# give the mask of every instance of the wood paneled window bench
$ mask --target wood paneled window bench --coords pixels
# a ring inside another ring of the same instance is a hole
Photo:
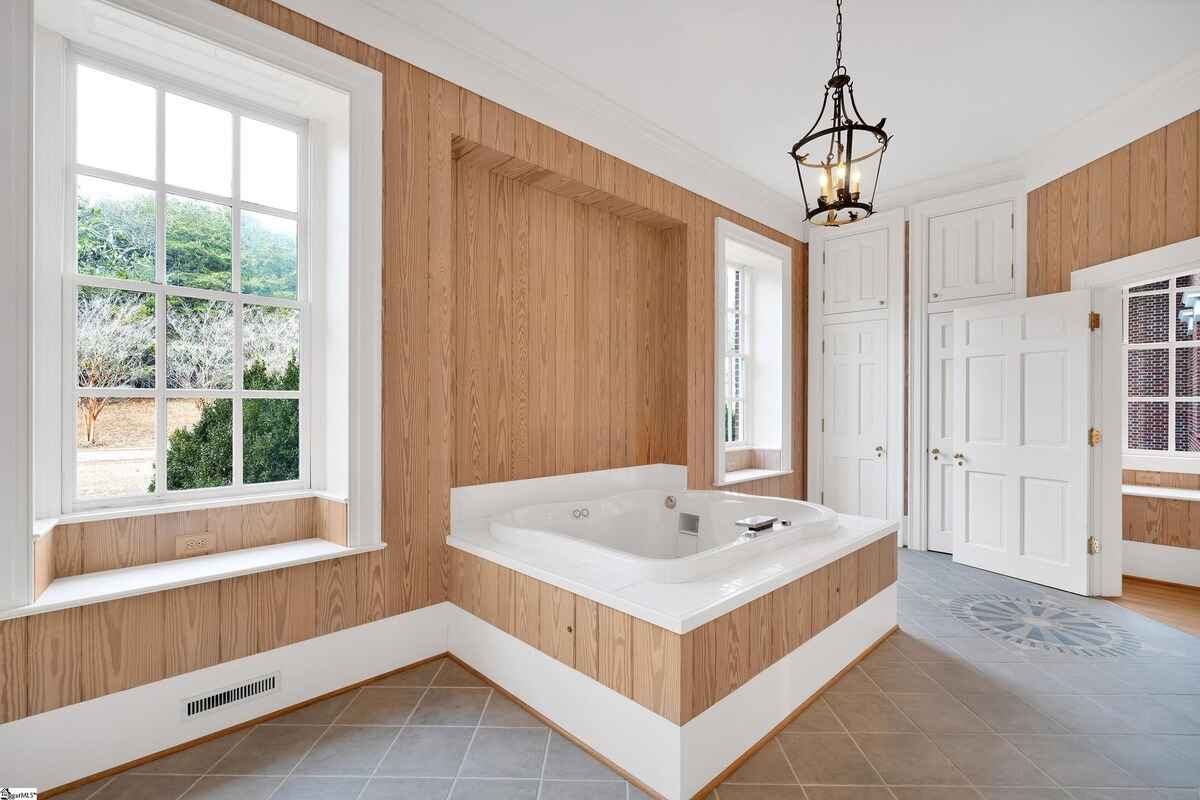
[[[833,532],[813,536],[797,528],[796,541],[681,583],[641,581],[635,557],[625,576],[588,557],[588,549],[609,534],[559,527],[585,546],[577,552],[539,535],[553,529],[558,511],[584,523],[629,496],[664,493],[670,509],[683,508],[695,495],[757,502],[747,495],[685,491],[684,468],[661,465],[453,489],[447,597],[459,610],[449,632],[449,651],[562,728],[636,781],[667,798],[696,797],[731,772],[756,745],[788,723],[814,697],[896,627],[896,525],[890,522],[838,515]],[[525,543],[493,525],[499,505],[512,509],[526,502],[541,505],[512,512],[518,521],[547,526]]]

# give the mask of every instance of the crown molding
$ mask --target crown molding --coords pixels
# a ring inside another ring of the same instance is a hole
[[[801,203],[773,189],[540,60],[435,3],[424,0],[281,0],[282,5],[624,160],[676,184],[800,240],[808,240]]]

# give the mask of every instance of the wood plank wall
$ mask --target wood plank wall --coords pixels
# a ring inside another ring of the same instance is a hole
[[[1162,498],[1135,496],[1124,496],[1122,500],[1123,512],[1123,536],[1124,540],[1200,550],[1200,502]],[[1200,475],[1124,470],[1123,484],[1200,490]]]
[[[206,620],[218,614],[217,657],[224,660],[302,637],[421,608],[446,599],[449,492],[455,473],[456,414],[455,314],[457,286],[455,255],[454,138],[460,137],[685,224],[667,235],[668,244],[685,255],[686,461],[691,488],[711,488],[715,476],[713,421],[715,218],[722,217],[793,248],[794,472],[788,476],[739,485],[739,491],[801,498],[805,490],[807,248],[803,243],[269,0],[211,0],[223,6],[383,73],[383,326],[382,535],[387,548],[320,567],[337,572],[311,582],[317,603],[312,625],[308,624],[309,567],[294,567],[261,591],[258,579],[220,583],[215,613],[211,598],[199,605]],[[131,623],[167,614],[165,596],[157,595],[128,607],[103,611],[103,632],[88,639],[110,643],[106,662],[84,658],[81,625],[100,612],[75,609],[0,623],[0,640],[26,643],[25,647],[5,647],[0,658],[0,723],[91,697],[93,693],[167,674],[167,655],[176,645],[166,640],[165,626],[124,630]],[[272,610],[268,629],[231,611],[260,607],[263,596],[290,606]],[[130,647],[147,648],[148,657],[136,665],[118,658]],[[214,651],[210,632],[200,656],[174,656],[184,662],[203,663]],[[289,610],[294,593],[297,611]]]
[[[1194,112],[1028,193],[1028,258],[1027,291],[1029,297],[1069,290],[1071,272],[1200,235],[1200,111]],[[1167,531],[1193,515],[1200,519],[1200,508],[1183,510],[1185,502],[1136,497],[1123,498],[1125,539],[1163,544],[1190,541],[1188,531]],[[1172,486],[1192,480],[1193,476],[1138,471],[1137,484]],[[1125,483],[1130,483],[1134,471],[1126,471]]]
[[[449,599],[460,607],[680,726],[686,723],[891,584],[896,581],[896,537],[893,533],[685,634],[681,635],[465,552],[451,548]]]
[[[483,167],[455,161],[455,238],[456,296],[455,337],[456,410],[454,484],[459,486],[654,463],[686,463],[685,352],[685,269],[682,249],[672,245],[670,232],[531,185]]]
[[[55,578],[176,560],[175,539],[182,535],[210,534],[211,538],[210,554],[311,538],[321,538],[344,546],[347,542],[347,510],[345,504],[325,498],[310,497],[288,500],[211,508],[202,510],[117,518],[90,522],[57,525],[35,542],[35,599]]]

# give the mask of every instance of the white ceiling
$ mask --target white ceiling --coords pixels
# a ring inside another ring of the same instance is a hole
[[[1003,2],[846,0],[844,7],[844,61],[854,79],[860,111],[870,123],[885,115],[894,138],[884,165],[879,193],[1023,156],[1036,143],[1195,53],[1200,31],[1200,3],[1195,0],[1010,0]],[[577,3],[554,0],[437,0],[440,5],[764,184],[798,200],[799,192],[787,150],[813,122],[833,60],[833,0],[756,0],[750,4],[637,0]]]

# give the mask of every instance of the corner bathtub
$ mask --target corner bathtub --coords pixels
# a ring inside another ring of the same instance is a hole
[[[489,522],[490,534],[497,540],[576,563],[582,563],[626,576],[632,582],[685,583],[798,542],[833,534],[839,525],[836,513],[826,507],[802,501],[715,491],[669,491],[645,489],[625,492],[598,499],[549,503],[515,508],[492,517]],[[789,523],[750,536],[735,521],[756,515],[774,516]]]

